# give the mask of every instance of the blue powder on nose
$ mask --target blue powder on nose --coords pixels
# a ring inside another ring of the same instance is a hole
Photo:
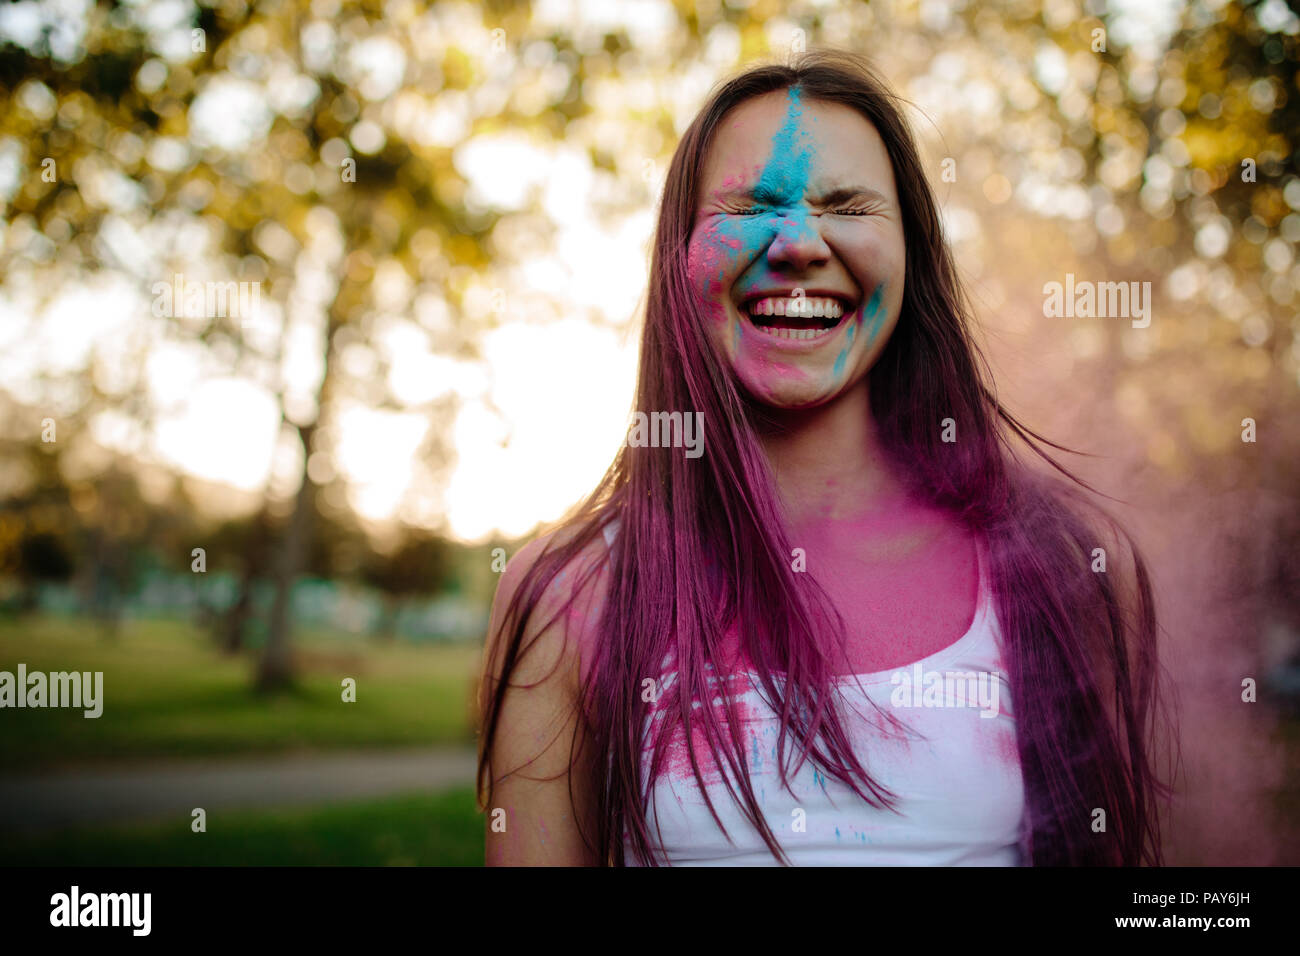
[[[799,88],[793,86],[787,90],[788,102],[784,122],[771,139],[771,152],[753,189],[753,197],[757,207],[752,214],[725,216],[716,226],[718,264],[714,281],[725,284],[729,268],[739,262],[755,258],[784,230],[794,227],[788,235],[801,237],[813,228],[808,210],[799,208],[809,181],[816,151],[811,132],[801,122],[804,113]]]

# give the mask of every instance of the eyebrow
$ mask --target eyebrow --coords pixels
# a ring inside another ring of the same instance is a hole
[[[834,188],[818,196],[810,197],[811,205],[824,206],[836,205],[854,199],[861,198],[882,202],[886,202],[886,197],[879,191],[870,187],[853,185]],[[719,199],[749,199],[764,205],[777,205],[779,197],[760,183],[750,189],[727,190],[718,194]]]

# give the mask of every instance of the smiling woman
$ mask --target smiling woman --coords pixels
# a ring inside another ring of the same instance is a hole
[[[718,130],[701,183],[701,202],[690,244],[691,283],[705,292],[704,310],[713,321],[709,332],[746,390],[762,402],[783,407],[820,404],[840,389],[847,379],[858,380],[881,351],[898,318],[906,259],[905,244],[889,156],[878,133],[857,110],[834,102],[801,103],[798,87],[761,95],[737,107]],[[762,163],[754,163],[754,142],[771,142],[771,156]]]
[[[823,51],[747,71],[716,90],[679,143],[664,187],[641,348],[637,408],[646,414],[694,414],[703,425],[703,454],[693,458],[656,443],[628,442],[597,489],[562,527],[525,547],[508,565],[495,602],[481,690],[480,798],[488,812],[489,864],[1134,864],[1161,860],[1155,798],[1167,792],[1151,766],[1157,701],[1154,611],[1144,565],[1125,537],[1068,482],[1022,460],[1025,448],[1069,477],[998,403],[968,329],[968,312],[916,150],[894,96],[858,57]]]

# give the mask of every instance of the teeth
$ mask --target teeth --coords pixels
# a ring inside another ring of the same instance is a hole
[[[822,297],[799,297],[768,297],[751,302],[747,307],[752,315],[813,317],[820,318],[840,318],[843,314],[843,307],[837,299]]]
[[[770,336],[788,339],[798,339],[803,340],[817,338],[829,334],[833,329],[799,329],[764,326],[759,326],[759,331]]]

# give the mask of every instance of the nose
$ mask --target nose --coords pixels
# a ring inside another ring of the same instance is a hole
[[[826,262],[831,254],[829,247],[821,236],[813,217],[801,212],[796,212],[779,220],[777,233],[768,248],[767,257],[769,264],[775,267],[784,267],[801,272],[814,265]]]

